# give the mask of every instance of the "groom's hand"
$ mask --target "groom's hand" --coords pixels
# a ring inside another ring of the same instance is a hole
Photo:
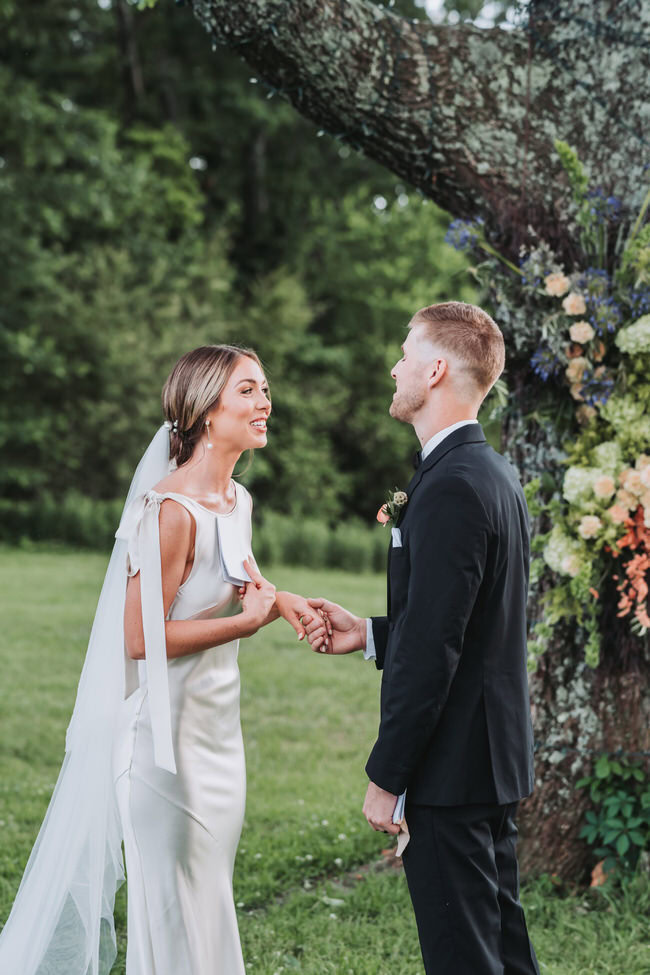
[[[316,616],[305,628],[312,650],[332,654],[343,654],[366,648],[366,621],[352,614],[339,605],[322,598],[311,598],[306,601],[318,614],[324,613],[326,617],[326,622]]]
[[[395,835],[400,832],[400,826],[391,822],[398,797],[382,789],[371,781],[369,783],[363,807],[363,812],[370,826],[376,831],[381,831]]]

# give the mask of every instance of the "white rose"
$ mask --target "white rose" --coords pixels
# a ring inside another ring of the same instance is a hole
[[[599,498],[604,499],[610,498],[616,492],[616,486],[613,478],[608,475],[603,475],[595,480],[593,487],[595,495]]]
[[[589,322],[583,320],[575,323],[570,328],[569,333],[573,342],[584,344],[590,341],[595,336],[595,331],[589,323]]]
[[[563,308],[567,315],[576,316],[583,316],[586,312],[586,304],[584,298],[580,293],[572,292],[565,297],[562,303]]]
[[[582,538],[587,539],[593,538],[599,531],[602,527],[602,522],[599,517],[592,515],[587,515],[582,518],[578,527],[578,531]]]
[[[548,275],[545,279],[545,286],[547,294],[556,297],[560,297],[568,292],[570,285],[570,281],[565,275],[560,272],[556,272]]]

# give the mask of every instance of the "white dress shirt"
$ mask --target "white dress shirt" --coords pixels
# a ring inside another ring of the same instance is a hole
[[[479,422],[474,419],[464,419],[457,422],[441,430],[428,440],[422,448],[421,455],[422,461],[449,435],[456,430],[466,425]],[[366,626],[366,646],[364,652],[364,659],[376,660],[376,650],[374,642],[371,619],[367,619]]]

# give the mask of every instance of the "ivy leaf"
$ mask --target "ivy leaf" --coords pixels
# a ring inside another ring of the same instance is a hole
[[[606,831],[603,837],[603,842],[608,845],[614,842],[621,832],[620,830],[615,830],[611,831]]]
[[[629,848],[630,844],[630,840],[626,834],[622,834],[618,839],[616,843],[616,849],[619,855],[622,856],[626,853]]]
[[[598,760],[595,767],[595,773],[598,778],[603,779],[608,777],[610,768],[608,757],[606,755],[602,755]]]

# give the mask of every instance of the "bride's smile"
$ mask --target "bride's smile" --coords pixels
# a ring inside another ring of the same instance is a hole
[[[226,449],[233,448],[243,451],[263,447],[267,444],[267,421],[272,409],[269,392],[269,386],[261,368],[253,359],[242,357],[235,368],[223,392],[218,405],[210,414],[211,436],[215,445],[219,445]]]

